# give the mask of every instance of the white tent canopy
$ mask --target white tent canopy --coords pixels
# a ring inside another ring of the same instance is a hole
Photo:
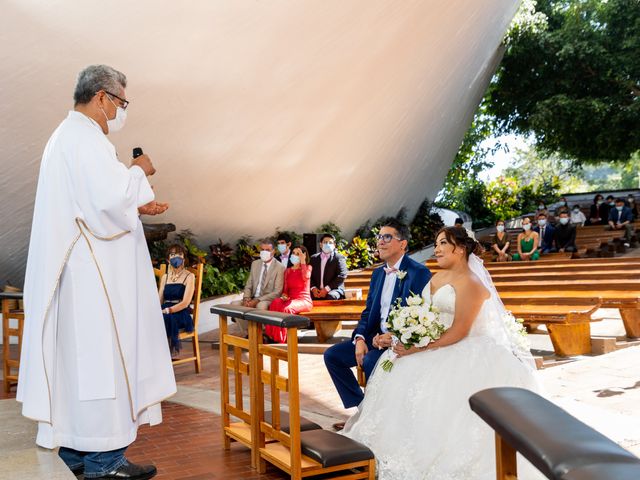
[[[159,200],[170,202],[171,210],[153,221],[174,222],[179,229],[190,228],[203,244],[221,238],[230,242],[245,234],[258,236],[272,233],[276,227],[306,231],[333,220],[348,233],[369,218],[392,213],[405,205],[411,214],[425,197],[435,197],[498,61],[500,41],[517,7],[517,0],[321,1],[230,0],[181,2],[135,1],[3,0],[0,18],[0,213],[0,281],[22,282],[39,164],[46,140],[71,107],[76,74],[88,64],[105,63],[127,74],[127,96],[131,101],[126,128],[110,137],[123,161],[129,161],[132,146],[143,146],[159,170],[152,180]]]

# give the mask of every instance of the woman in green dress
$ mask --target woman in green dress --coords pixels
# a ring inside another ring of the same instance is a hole
[[[513,261],[523,261],[538,260],[540,256],[538,249],[539,243],[539,237],[537,232],[531,230],[531,220],[528,216],[523,219],[523,232],[518,235],[517,240],[517,248],[518,252],[513,254]]]

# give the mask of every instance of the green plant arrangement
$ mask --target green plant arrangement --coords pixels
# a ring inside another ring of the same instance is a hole
[[[349,270],[354,269],[365,268],[373,264],[374,260],[374,251],[367,240],[356,236],[352,240],[345,248],[339,248],[338,252],[342,254],[346,259],[347,267]]]

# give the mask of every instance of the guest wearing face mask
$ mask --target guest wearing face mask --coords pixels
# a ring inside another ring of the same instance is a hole
[[[555,228],[549,223],[547,217],[544,213],[539,213],[537,219],[537,226],[532,229],[539,234],[539,250],[541,254],[550,253],[555,251],[553,246],[554,232]]]
[[[629,194],[627,198],[626,206],[630,208],[632,213],[633,221],[637,220],[639,216],[639,213],[638,206],[633,195]]]
[[[284,276],[284,284],[282,292],[279,298],[274,299],[269,309],[271,311],[275,311],[296,314],[311,310],[313,306],[310,294],[310,281],[312,268],[310,264],[310,260],[307,249],[303,246],[298,246],[293,249],[291,257],[292,267],[286,269]],[[287,329],[270,325],[265,325],[265,334],[269,342],[286,343],[287,339]]]
[[[572,208],[570,218],[570,224],[577,226],[584,226],[587,220],[583,212],[581,211],[580,206],[576,204]]]
[[[585,225],[602,225],[606,224],[608,217],[603,216],[604,210],[606,209],[603,195],[597,193],[594,197],[593,203],[590,207],[589,219]],[[608,209],[607,214],[608,216]]]
[[[312,300],[338,300],[344,298],[344,282],[348,275],[348,271],[345,257],[336,251],[336,242],[335,237],[331,234],[326,233],[322,235],[320,242],[321,251],[311,256],[310,263],[312,270],[310,283]]]
[[[615,204],[615,199],[612,195],[608,195],[605,200],[601,207],[602,225],[608,225],[610,215],[610,211],[615,208],[616,202]]]
[[[517,240],[517,245],[518,253],[514,253],[513,258],[514,261],[521,261],[538,260],[540,256],[539,249],[539,237],[537,232],[531,230],[531,220],[528,216],[523,219],[523,232],[518,235]]]
[[[625,247],[629,247],[632,235],[633,235],[633,219],[631,209],[624,205],[624,199],[618,198],[615,202],[615,207],[610,210],[609,219],[608,217],[609,230],[625,230]]]
[[[502,220],[498,220],[496,223],[496,232],[492,248],[495,254],[494,261],[501,262],[505,262],[510,260],[509,250],[510,244],[509,240],[508,235],[505,231],[505,222]]]
[[[276,251],[275,259],[279,262],[286,268],[293,266],[290,260],[291,251],[291,247],[292,243],[291,238],[287,233],[280,233],[277,238],[276,243],[277,253]]]
[[[549,214],[544,201],[540,200],[539,200],[537,209],[535,213],[535,218],[538,218],[539,215],[544,214],[546,219]]]
[[[570,223],[569,213],[565,210],[562,210],[559,215],[558,223],[555,228],[554,235],[554,241],[555,249],[559,252],[574,252],[577,250],[575,242],[576,240],[576,227]]]
[[[167,257],[169,264],[168,272],[160,279],[159,292],[167,337],[169,342],[172,359],[179,355],[181,347],[179,336],[180,331],[192,332],[194,328],[190,305],[194,295],[195,275],[185,268],[186,251],[181,245],[172,245],[167,252]]]
[[[273,240],[268,239],[264,239],[259,242],[260,254],[260,258],[252,262],[250,274],[244,289],[242,300],[232,302],[233,305],[240,305],[255,308],[262,310],[268,310],[272,302],[282,294],[283,287],[285,267],[273,258],[274,248]],[[240,336],[247,336],[248,332],[248,321],[240,319],[235,319],[235,322],[238,326]]]

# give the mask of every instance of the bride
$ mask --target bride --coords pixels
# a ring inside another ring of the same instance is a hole
[[[399,343],[392,349],[398,357],[389,373],[377,367],[367,386],[365,397],[357,412],[346,424],[343,433],[371,448],[378,462],[378,479],[383,480],[412,480],[495,479],[494,433],[469,407],[468,400],[471,395],[486,388],[502,386],[514,386],[538,390],[535,364],[527,348],[507,326],[505,319],[506,313],[488,273],[474,252],[480,245],[462,229],[447,227],[437,233],[435,254],[440,270],[424,288],[423,297],[440,309],[440,322],[450,326],[440,338],[423,348],[412,347],[407,350]],[[374,337],[373,346],[380,348],[390,344],[389,333]],[[391,356],[389,350],[380,357],[378,364]]]

